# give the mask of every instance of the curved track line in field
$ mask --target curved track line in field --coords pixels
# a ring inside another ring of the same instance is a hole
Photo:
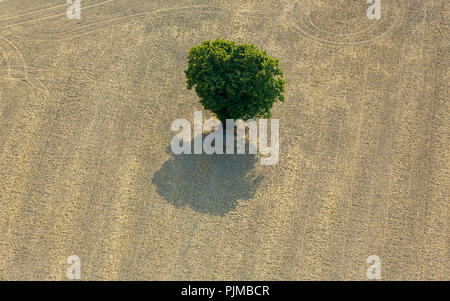
[[[316,33],[316,31],[333,35],[342,36],[344,36],[343,37],[365,32],[371,28],[367,28],[359,32],[351,33],[342,33],[342,34],[330,32],[322,29],[315,24],[312,20],[311,15],[311,2],[307,2],[307,20],[302,20],[303,22],[303,28],[294,23],[295,24],[290,24],[291,27],[295,27],[300,31],[302,31],[309,36],[314,36]],[[299,4],[299,0],[295,1],[291,4],[289,13],[293,13],[295,7]],[[312,30],[309,26],[313,26]],[[309,24],[306,23],[306,21],[309,21]]]
[[[326,30],[322,29],[312,22],[310,6],[310,2],[308,2],[307,17],[300,22],[295,22],[293,16],[292,16],[296,6],[299,4],[299,0],[296,0],[287,8],[288,22],[287,26],[297,34],[310,40],[328,44],[343,45],[352,45],[368,43],[385,36],[404,21],[405,17],[405,10],[403,2],[398,2],[398,9],[396,13],[395,20],[386,30],[378,34],[373,32],[379,27],[379,24],[371,26],[358,32],[340,34],[338,33],[333,33]],[[374,33],[374,36],[369,38],[364,38],[364,33]],[[324,34],[328,34],[332,36],[332,38],[327,38],[321,37],[321,32]],[[356,38],[351,39],[354,35]]]
[[[39,78],[44,76],[44,74],[47,74],[53,72],[49,69],[40,68],[38,67],[28,66],[27,68],[28,70],[27,75],[36,78],[34,77],[38,77]],[[8,67],[12,72],[13,73],[17,73],[19,70],[19,72],[23,70],[23,66],[17,66],[9,65]],[[8,76],[3,76],[2,78],[11,78]],[[0,53],[2,52],[0,49]]]
[[[9,17],[3,18],[0,19],[0,21],[4,21],[13,19],[21,17],[51,10],[58,8],[58,9],[62,7],[66,8],[67,9],[69,5],[68,3],[63,3],[65,4],[59,4],[45,8],[27,12],[25,13]],[[81,10],[85,9],[86,8],[98,5],[105,4],[108,2],[116,1],[118,0],[106,0],[106,1],[99,3],[94,4],[89,6],[83,7],[85,6],[81,6]],[[7,1],[5,0],[0,0],[0,3],[4,1]],[[61,13],[57,14],[60,15],[61,15]]]
[[[11,17],[1,18],[0,21],[5,21],[21,17],[25,16],[42,12],[50,10],[57,8],[59,8],[63,6],[67,7],[68,4],[59,4],[51,7],[43,8],[45,9],[40,9],[33,11],[28,12],[23,14],[16,15]],[[0,2],[1,4],[1,0]]]
[[[346,40],[351,34],[339,38],[343,39],[339,41],[328,39],[320,38],[316,32],[307,32],[308,28],[302,28],[295,24],[289,24],[290,28],[299,35],[311,40],[328,44],[342,45],[363,44],[371,42],[385,36],[392,30],[394,26],[392,26],[387,30],[380,34],[372,38],[359,40],[357,41]],[[368,30],[364,30],[360,32],[363,33],[370,31]],[[339,36],[339,33],[334,35]],[[317,28],[313,23],[312,25]],[[320,30],[324,32],[324,30]]]
[[[64,13],[60,13],[53,15],[40,18],[36,18],[17,22],[12,24],[1,27],[0,26],[0,31],[6,29],[20,25],[24,24],[29,23],[46,20],[51,19],[57,17],[66,16],[66,11],[62,12]],[[118,0],[107,0],[100,3],[93,4],[88,6],[81,7],[81,10],[86,10],[86,9],[95,7],[103,5]],[[30,11],[29,15],[30,14],[35,13]],[[36,11],[39,12],[43,10],[41,10]],[[28,13],[27,13],[23,15],[27,15]],[[16,17],[12,17],[10,18],[14,18]]]
[[[30,78],[29,73],[29,67],[26,63],[23,56],[22,52],[18,49],[16,45],[6,38],[4,37],[0,36],[0,50],[6,62],[7,74],[6,79],[12,82],[19,80],[23,80],[29,88],[30,92],[34,95],[34,89],[40,90],[44,92],[49,97],[49,91],[45,85],[38,79],[34,78]],[[12,64],[9,58],[14,57],[15,59],[14,63]],[[31,68],[35,70],[40,68],[33,67]]]
[[[149,10],[123,16],[116,17],[77,27],[75,30],[61,32],[53,34],[49,33],[45,34],[29,35],[25,34],[25,36],[31,39],[50,40],[70,39],[75,37],[79,37],[101,29],[116,25],[114,24],[107,24],[123,21],[127,22],[127,19],[137,19],[146,17],[148,15],[154,14],[154,17],[165,17],[185,14],[185,11],[194,9],[201,10],[207,10],[200,12],[211,14],[225,12],[231,12],[235,10],[216,7],[208,5],[197,5],[195,6],[187,6],[164,9]],[[45,17],[32,19],[0,27],[0,31],[6,29],[23,24],[48,20],[66,15],[66,12]],[[102,2],[81,8],[84,10],[106,4],[118,0],[109,0]],[[238,10],[238,12],[247,13],[267,12],[267,10]],[[178,11],[180,12],[175,14],[161,15],[164,13],[173,12]],[[75,34],[83,29],[87,29],[87,31],[80,34]],[[98,27],[97,26],[105,23],[106,25]],[[33,12],[23,14],[25,15],[35,13]],[[64,37],[66,34],[72,36]],[[253,16],[257,18],[262,16]],[[50,7],[45,10],[51,9]],[[17,16],[10,18],[16,18]]]
[[[359,31],[346,33],[338,33],[329,31],[321,28],[314,23],[311,17],[311,15],[312,14],[308,13],[308,20],[311,26],[315,28],[316,30],[330,35],[345,36],[349,36],[360,35],[365,33],[371,30],[375,27],[378,25],[374,22],[372,22],[370,26],[366,28]],[[311,9],[311,2],[308,2],[308,10],[310,13]]]
[[[15,79],[12,74],[13,74],[11,63],[9,57],[15,59],[14,65],[19,67],[14,69],[19,69],[17,74],[23,76],[23,79],[28,80],[27,66],[24,60],[23,55],[21,52],[12,42],[5,38],[0,36],[0,49],[1,49],[6,62],[8,77],[11,79]]]
[[[120,23],[113,24],[118,21],[124,21],[126,22],[130,19],[135,20],[146,17],[149,15],[154,14],[153,18],[154,17],[165,17],[172,16],[181,15],[185,14],[186,10],[193,9],[207,9],[216,8],[209,6],[203,5],[201,6],[190,6],[173,8],[167,9],[155,10],[151,10],[137,13],[124,16],[116,17],[81,26],[74,30],[70,31],[61,32],[53,34],[48,34],[47,33],[48,37],[41,37],[46,34],[44,34],[37,36],[27,36],[32,39],[51,40],[69,39],[86,35],[95,31],[121,24]],[[220,9],[217,11],[207,11],[201,13],[220,13],[225,10]],[[77,33],[84,29],[87,30],[83,32],[78,34]],[[163,14],[166,13],[170,13],[171,12],[176,12],[171,14]],[[104,25],[102,26],[96,27],[99,25]],[[63,36],[68,35],[70,36]]]

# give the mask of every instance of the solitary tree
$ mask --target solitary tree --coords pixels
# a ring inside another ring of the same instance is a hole
[[[188,67],[186,73],[188,90],[194,88],[204,108],[214,113],[223,124],[228,119],[241,119],[245,120],[259,117],[268,118],[272,117],[270,111],[276,101],[284,102],[284,86],[283,73],[279,66],[279,61],[268,56],[266,52],[259,50],[256,46],[247,44],[238,45],[233,42],[223,40],[207,41],[190,49],[188,57]]]

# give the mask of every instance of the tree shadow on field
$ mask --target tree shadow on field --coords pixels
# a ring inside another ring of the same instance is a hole
[[[236,142],[235,145],[235,154],[214,154],[210,155],[204,154],[183,154],[177,155],[173,154],[170,145],[166,151],[172,154],[172,158],[163,164],[163,165],[154,175],[152,182],[156,187],[157,193],[177,208],[187,206],[198,212],[222,216],[234,209],[236,207],[238,200],[246,200],[252,198],[259,184],[263,177],[254,174],[253,170],[258,161],[257,156],[248,154],[248,141],[246,141],[246,154],[236,154]],[[190,144],[193,146],[193,139]],[[203,134],[203,138],[208,134]]]

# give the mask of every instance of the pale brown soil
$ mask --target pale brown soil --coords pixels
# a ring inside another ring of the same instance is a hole
[[[283,0],[207,0],[191,1],[169,0],[82,0],[82,20],[68,20],[66,0],[0,0],[0,280],[66,280],[67,256],[79,255],[84,280],[365,280],[368,256],[374,254],[382,259],[382,280],[449,280],[449,211],[450,163],[448,1],[416,0],[382,1],[382,19],[368,21],[366,0]],[[174,134],[169,127],[177,117],[193,121],[193,111],[202,109],[194,92],[186,89],[184,72],[188,49],[202,41],[219,38],[254,44],[280,60],[286,79],[286,102],[275,105],[272,117],[280,119],[280,161],[275,166],[260,166],[258,156],[173,156],[168,148]]]

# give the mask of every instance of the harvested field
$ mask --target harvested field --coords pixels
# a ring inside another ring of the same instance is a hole
[[[0,0],[0,280],[65,280],[69,255],[78,255],[81,261],[81,277],[85,280],[366,280],[369,254],[382,259],[382,280],[449,280],[449,234],[450,146],[448,1],[416,0],[382,0],[381,20],[368,20],[366,0],[81,0],[81,19],[68,19],[66,0]],[[172,121],[181,117],[193,122],[194,111],[202,109],[195,92],[186,89],[184,73],[188,49],[204,41],[218,38],[254,44],[279,60],[286,79],[286,102],[276,104],[271,114],[280,121],[280,156],[277,165],[262,166],[258,155],[173,155],[170,150]]]

